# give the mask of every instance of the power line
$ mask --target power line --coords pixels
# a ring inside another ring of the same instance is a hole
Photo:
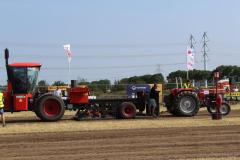
[[[176,53],[172,52],[174,53],[166,53],[148,54],[121,54],[115,55],[117,54],[109,55],[77,55],[73,55],[73,58],[82,58],[86,59],[91,58],[100,58],[98,59],[105,58],[142,58],[147,57],[151,58],[154,57],[158,57],[165,56],[163,57],[178,56],[182,56],[182,53]],[[39,58],[52,58],[56,59],[56,58],[60,59],[65,58],[67,57],[63,54],[59,55],[60,54],[51,54],[53,53],[47,54],[37,54],[31,55],[30,53],[28,54],[24,53],[22,54],[13,54],[15,58],[18,57]],[[236,51],[237,52],[230,52],[215,51],[216,54],[216,52],[219,54],[217,54],[218,56],[223,55],[239,55],[240,53],[240,52]],[[193,53],[196,53],[196,51],[194,50],[195,52]],[[214,54],[214,53],[212,54],[213,56]]]
[[[121,68],[125,69],[132,68],[142,68],[153,67],[157,67],[159,68],[161,66],[167,66],[182,65],[187,63],[183,62],[176,62],[174,63],[170,63],[160,64],[156,64],[140,65],[127,65],[111,66],[101,66],[85,67],[73,67],[70,69],[77,70],[82,70],[95,69],[93,70],[100,69],[112,69]],[[65,70],[69,68],[66,67],[41,67],[41,70]],[[0,67],[0,70],[5,70],[5,68],[4,67]],[[201,63],[197,61],[196,63]]]
[[[153,54],[149,53],[151,54],[121,54],[105,55],[80,55],[74,54],[73,57],[78,58],[86,58],[84,59],[91,58],[135,58],[148,57],[152,58],[151,57],[170,56],[174,56],[179,55],[180,57],[181,53],[161,53]],[[60,57],[59,54],[50,54],[46,55],[42,54],[33,54],[35,55],[27,54],[14,54],[14,57],[23,57],[40,58],[64,58],[66,57],[63,53]]]
[[[136,65],[120,66],[103,66],[87,67],[73,67],[70,69],[77,70],[82,70],[95,69],[93,70],[100,69],[112,69],[121,68],[125,69],[134,68],[143,68],[152,67],[156,67],[160,65],[161,66],[167,66],[180,65],[187,64],[184,62],[180,62],[178,63],[171,63],[161,64],[157,64],[141,65]],[[42,69],[48,70],[46,69],[53,70],[61,70],[65,69],[64,70],[68,68],[62,67],[43,67]]]
[[[78,49],[80,48],[83,49],[87,49],[104,48],[140,48],[155,47],[172,46],[182,46],[187,44],[181,43],[174,43],[168,42],[170,43],[165,42],[167,43],[145,43],[127,44],[81,44],[71,43],[71,46]],[[57,48],[62,47],[62,44],[52,43],[39,43],[21,42],[14,42],[0,41],[0,45],[5,46],[12,46],[23,47],[27,47],[48,48]]]

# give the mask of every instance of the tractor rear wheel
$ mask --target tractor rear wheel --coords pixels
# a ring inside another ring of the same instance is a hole
[[[199,110],[199,101],[197,96],[194,92],[188,91],[184,91],[180,93],[179,93],[176,98],[175,103],[175,111],[178,116],[192,116],[196,115]]]
[[[124,102],[119,106],[118,110],[118,114],[120,118],[127,119],[134,118],[136,115],[136,107],[133,103],[129,102]]]
[[[60,119],[61,119],[64,114],[65,110],[64,106],[64,102],[58,97],[53,95],[49,95],[41,98],[38,102],[35,110],[36,114],[41,120],[46,121],[56,121]]]
[[[220,108],[220,113],[225,116],[229,114],[231,110],[231,108],[229,104],[227,103],[222,103],[221,107]],[[217,112],[216,111],[215,107],[213,106],[207,106],[207,109],[210,114]]]
[[[172,94],[164,96],[164,102],[168,112],[172,114],[172,115],[176,115],[174,103],[174,98]]]

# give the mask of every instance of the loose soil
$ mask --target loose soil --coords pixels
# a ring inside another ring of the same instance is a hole
[[[93,160],[97,159],[104,160],[116,159],[120,160],[133,159],[139,159],[144,160],[149,159],[153,160],[160,159],[186,159],[209,158],[217,158],[228,159],[240,158],[240,154],[239,150],[240,146],[240,126],[222,126],[218,127],[201,127],[187,128],[143,129],[114,130],[79,132],[35,133],[1,135],[0,139],[1,157],[0,159],[5,160],[19,159],[20,160],[36,159],[40,160],[51,159],[55,160],[59,159],[63,160],[78,159],[84,159]]]
[[[219,121],[213,121],[206,111],[201,111],[196,117],[192,118],[171,117],[169,114],[165,113],[158,119],[147,119],[123,120],[121,121],[112,119],[108,120],[93,121],[89,120],[76,122],[71,120],[71,115],[66,115],[62,121],[54,123],[39,123],[39,120],[32,118],[20,117],[8,119],[8,126],[5,128],[0,128],[0,153],[0,160],[30,160],[34,159],[41,160],[53,160],[57,159],[64,160],[80,160],[78,159],[93,160],[97,159],[104,160],[110,160],[115,159],[119,160],[134,159],[140,160],[175,159],[240,159],[240,154],[239,150],[240,146],[240,110],[233,110],[229,116]],[[52,125],[63,125],[63,124],[75,126],[80,125],[75,129],[63,130],[51,129]],[[49,129],[42,131],[36,129],[38,125],[42,125]],[[124,123],[127,127],[113,127],[120,123]],[[90,127],[81,129],[81,122]],[[111,124],[114,126],[106,126],[102,128],[98,125]],[[191,125],[184,125],[184,122],[191,123]],[[19,129],[18,132],[12,129],[16,127]],[[159,123],[165,123],[165,125],[156,125]],[[175,123],[179,125],[167,126]],[[28,127],[28,130],[24,130],[24,127]],[[212,125],[205,125],[206,122]],[[143,122],[148,125],[142,125]],[[94,125],[93,129],[90,125]],[[23,131],[20,131],[22,126]],[[33,131],[31,133],[31,126]]]

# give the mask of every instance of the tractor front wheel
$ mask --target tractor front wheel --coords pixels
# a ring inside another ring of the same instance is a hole
[[[64,102],[59,97],[52,95],[47,95],[49,96],[45,96],[38,101],[35,111],[37,116],[42,120],[45,121],[56,121],[60,119],[61,119],[64,114],[65,110],[64,106]]]
[[[221,107],[220,108],[220,113],[225,116],[229,114],[231,110],[231,108],[229,104],[227,103],[222,103]],[[210,114],[217,112],[216,111],[215,107],[213,106],[207,106],[207,109]]]

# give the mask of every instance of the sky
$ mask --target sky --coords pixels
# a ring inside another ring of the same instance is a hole
[[[10,54],[10,62],[38,62],[42,64],[42,68],[39,76],[39,80],[45,80],[49,83],[60,80],[68,83],[69,79],[67,58],[62,45],[67,44],[71,44],[72,56],[70,79],[85,79],[89,81],[104,79],[109,79],[112,81],[127,77],[149,74],[161,73],[166,77],[171,71],[182,70],[186,70],[186,50],[191,33],[194,37],[195,57],[196,62],[195,69],[203,69],[202,36],[205,31],[208,37],[207,67],[210,71],[220,65],[239,65],[240,53],[240,22],[239,18],[240,12],[240,0],[234,0],[135,0],[44,0],[39,1],[33,0],[0,0],[0,52],[2,52],[0,59],[0,84],[6,84],[6,73],[3,52],[5,48],[9,48]]]

